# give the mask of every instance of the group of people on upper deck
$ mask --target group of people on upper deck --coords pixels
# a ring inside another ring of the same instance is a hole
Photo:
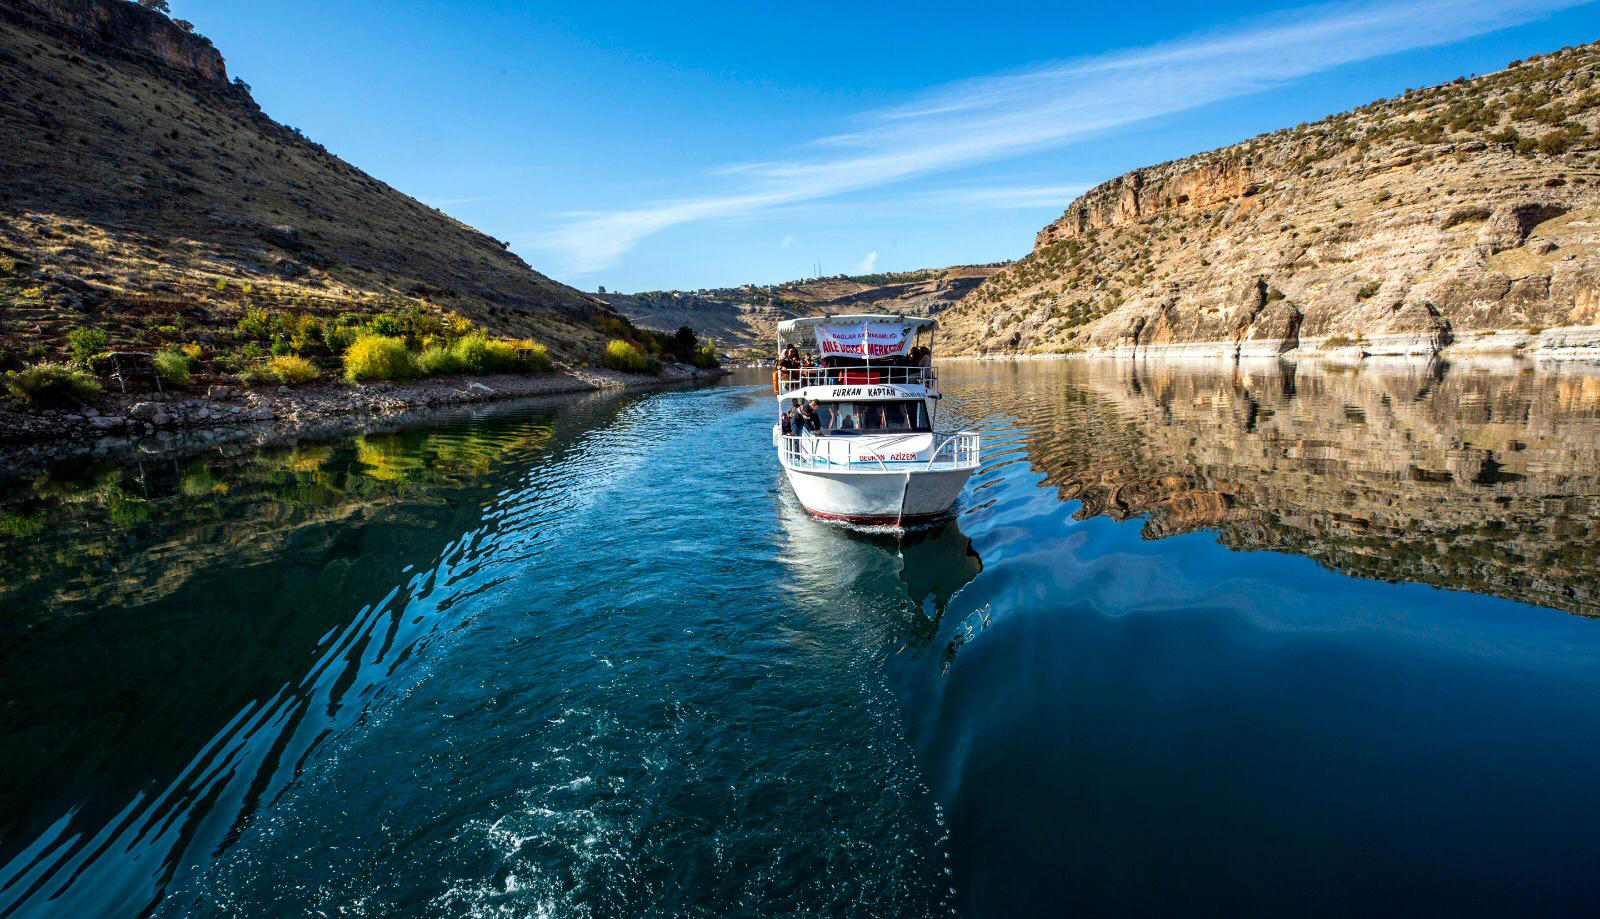
[[[849,360],[852,366],[863,359],[852,356],[830,356],[823,358],[820,364],[811,354],[801,352],[796,345],[791,343],[784,350],[777,363],[778,369],[784,373],[784,379],[798,379],[798,371],[820,367],[829,368],[840,366],[842,361]],[[931,349],[924,346],[915,346],[905,355],[892,355],[861,364],[880,367],[931,367]]]

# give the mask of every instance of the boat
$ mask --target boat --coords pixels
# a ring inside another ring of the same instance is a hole
[[[799,503],[813,517],[859,525],[903,528],[945,517],[980,462],[981,437],[974,431],[940,432],[935,425],[940,394],[932,358],[936,320],[896,315],[859,314],[798,318],[779,323],[777,335],[778,367],[772,379],[779,417],[771,434],[778,458]]]

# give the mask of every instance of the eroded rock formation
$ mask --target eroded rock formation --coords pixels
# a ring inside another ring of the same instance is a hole
[[[1087,192],[1038,235],[1033,252],[997,274],[944,315],[959,348],[974,353],[1086,352],[1243,356],[1294,353],[1397,354],[1460,351],[1518,351],[1547,356],[1600,356],[1600,56],[1600,46],[1590,45],[1519,63],[1497,74],[1412,92],[1318,122],[1118,177]]]

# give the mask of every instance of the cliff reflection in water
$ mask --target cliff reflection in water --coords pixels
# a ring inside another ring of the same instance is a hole
[[[1029,456],[1064,497],[1083,503],[1077,516],[1142,517],[1148,540],[1209,528],[1229,548],[1295,552],[1349,575],[1489,594],[1586,615],[1600,615],[1600,502],[1600,372],[1494,371],[1414,364],[1324,369],[1275,363],[1238,366],[1069,361],[1067,387],[1054,369],[1047,393],[1029,386],[1030,367],[996,369],[992,382],[1027,394],[1014,409],[1030,433]]]

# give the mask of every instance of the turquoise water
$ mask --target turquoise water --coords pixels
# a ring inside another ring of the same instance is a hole
[[[0,833],[0,916],[563,916],[888,915],[1593,914],[1600,898],[1588,851],[1600,804],[1592,766],[1600,747],[1599,609],[1600,375],[1407,367],[1341,372],[1070,363],[948,364],[944,414],[985,432],[985,462],[948,522],[900,537],[814,523],[795,504],[770,453],[771,391],[738,378],[708,388],[561,398],[456,414],[335,442],[62,466],[0,484]]]

